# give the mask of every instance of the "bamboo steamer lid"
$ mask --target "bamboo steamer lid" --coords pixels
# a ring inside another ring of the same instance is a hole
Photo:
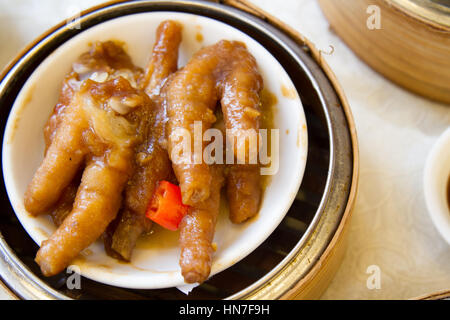
[[[450,7],[448,1],[444,0],[319,0],[320,5],[331,26],[334,30],[361,59],[387,78],[409,90],[418,94],[441,102],[450,103]],[[379,14],[380,29],[368,27],[368,21],[378,8]]]

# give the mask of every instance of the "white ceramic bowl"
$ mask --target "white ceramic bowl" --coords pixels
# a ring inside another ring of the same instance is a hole
[[[3,141],[3,172],[8,195],[18,218],[31,237],[39,244],[54,231],[55,227],[48,216],[32,217],[24,209],[23,196],[28,184],[43,158],[44,142],[42,129],[57,100],[62,80],[80,54],[86,51],[90,42],[114,39],[124,41],[128,52],[137,66],[145,67],[155,39],[155,31],[159,23],[166,19],[175,19],[183,24],[183,39],[180,50],[180,66],[184,65],[200,47],[214,43],[222,39],[239,40],[244,42],[257,61],[267,89],[277,97],[275,127],[279,129],[279,170],[271,179],[266,189],[258,216],[247,223],[235,225],[229,222],[226,212],[222,212],[219,219],[214,240],[217,244],[211,275],[226,269],[246,256],[262,243],[279,224],[292,204],[303,176],[307,153],[307,134],[305,117],[298,94],[283,96],[282,87],[295,90],[294,85],[281,65],[267,50],[249,36],[230,26],[212,19],[185,13],[163,12],[152,12],[130,15],[102,23],[83,32],[66,42],[43,61],[26,82],[15,102],[9,117]],[[178,264],[179,254],[177,234],[156,228],[156,232],[140,241],[133,253],[132,262],[128,264],[120,263],[105,254],[102,243],[98,241],[82,252],[73,264],[78,266],[83,276],[107,284],[131,288],[162,288],[184,285]],[[199,32],[203,38],[201,42],[196,38]]]
[[[450,210],[447,201],[447,190],[450,174],[450,128],[448,128],[439,138],[433,147],[427,159],[424,172],[424,193],[428,211],[436,228],[445,240],[450,244]]]

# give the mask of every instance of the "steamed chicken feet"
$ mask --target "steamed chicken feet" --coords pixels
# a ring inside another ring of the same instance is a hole
[[[199,51],[183,69],[177,71],[178,50],[181,40],[181,25],[173,21],[164,21],[158,28],[151,58],[145,73],[136,67],[118,42],[97,42],[73,64],[73,70],[64,80],[59,100],[44,129],[46,148],[43,161],[28,187],[24,201],[26,209],[34,216],[49,212],[58,228],[50,238],[42,243],[35,259],[45,276],[49,276],[59,273],[83,250],[103,234],[107,253],[119,259],[129,261],[137,240],[142,233],[149,231],[152,224],[145,214],[154,208],[149,206],[159,182],[167,180],[177,183],[177,199],[168,197],[173,202],[160,211],[170,217],[176,203],[185,209],[171,229],[180,228],[180,264],[185,282],[204,282],[209,276],[214,252],[212,243],[220,204],[221,188],[226,184],[231,222],[240,223],[255,215],[258,211],[262,192],[258,164],[249,164],[250,146],[238,138],[245,132],[254,130],[256,135],[260,125],[260,93],[263,84],[255,60],[242,43],[234,41],[222,41]],[[221,106],[225,139],[236,142],[231,152],[236,164],[206,164],[202,157],[205,144],[202,138],[205,131],[218,123],[215,112],[218,102]],[[180,146],[179,131],[190,134],[192,148],[202,154],[189,154],[186,163],[176,158]],[[162,207],[169,202],[158,202]]]
[[[209,277],[214,249],[212,243],[214,237],[214,233],[220,206],[221,189],[224,181],[223,174],[223,166],[218,165],[214,165],[209,167],[212,177],[210,195],[208,199],[198,204],[189,211],[182,221],[180,227],[180,245],[181,249],[180,264],[183,276],[186,283],[200,283],[204,281]]]
[[[159,25],[156,32],[156,40],[152,52],[151,58],[146,69],[144,80],[142,86],[150,97],[153,99],[158,99],[162,88],[169,75],[175,72],[178,68],[178,59],[179,47],[182,35],[182,26],[178,22],[170,20],[166,20]]]
[[[177,134],[181,129],[190,133],[191,140],[191,147],[195,145],[194,136],[194,129],[196,122],[201,124],[201,136],[216,120],[214,110],[218,101],[220,101],[227,131],[227,138],[233,139],[240,136],[244,130],[254,130],[256,134],[259,128],[260,108],[260,98],[259,94],[263,85],[254,57],[249,53],[244,44],[240,42],[223,40],[214,45],[206,47],[196,53],[185,67],[176,72],[165,90],[168,116],[168,149],[176,176],[180,184],[183,199],[183,203],[194,206],[206,200],[210,195],[211,175],[208,165],[202,161],[198,161],[194,151],[188,159],[184,158],[174,159],[180,146],[180,138]],[[259,177],[253,175],[251,181],[245,184],[240,183],[239,174],[231,174],[228,183],[230,189],[229,193],[237,193],[230,196],[231,201],[245,201],[249,203],[243,205],[247,211],[244,217],[248,218],[257,213],[261,193]],[[232,151],[237,160],[244,163],[248,163],[249,145],[238,139]],[[241,164],[233,165],[233,172],[248,171],[248,167],[241,169]],[[231,205],[232,210],[239,210],[239,205]],[[239,212],[232,212],[231,216],[239,216]],[[253,199],[248,197],[250,188]],[[239,221],[246,220],[240,217]]]
[[[156,104],[154,116],[149,119],[149,125],[152,129],[142,144],[138,147],[137,158],[137,168],[130,180],[125,190],[124,204],[119,222],[113,233],[110,246],[121,259],[129,261],[134,247],[139,236],[144,232],[149,231],[152,222],[145,216],[147,207],[154,193],[158,181],[166,180],[173,174],[167,151],[161,144],[165,138],[164,130],[166,118],[165,109],[159,96],[161,87],[169,75],[177,70],[178,49],[181,39],[181,25],[173,21],[164,21],[159,25],[156,35],[156,41],[154,45],[150,62],[146,70],[142,87]]]
[[[65,188],[70,184],[81,166],[85,166],[72,210],[52,236],[41,244],[36,259],[44,275],[49,276],[60,272],[85,248],[98,238],[115,217],[121,205],[121,194],[134,169],[135,146],[140,143],[140,137],[148,131],[148,119],[152,105],[147,95],[133,86],[134,75],[131,70],[121,70],[108,67],[116,62],[102,60],[105,64],[100,66],[104,73],[91,76],[84,81],[80,72],[91,69],[73,68],[76,74],[77,86],[70,101],[60,112],[57,125],[44,159],[29,186],[25,198],[25,205],[28,211],[35,215],[46,212],[57,202]],[[120,52],[121,48],[110,43],[112,49]],[[96,44],[104,49],[103,45]]]
[[[60,93],[59,99],[55,107],[44,128],[45,152],[46,153],[51,144],[63,117],[65,111],[76,91],[78,91],[83,80],[90,78],[97,80],[104,80],[105,75],[122,76],[129,80],[135,87],[142,76],[141,70],[134,66],[130,58],[123,49],[121,43],[110,41],[105,42],[97,42],[92,45],[89,51],[81,55],[73,65],[73,70],[64,79]],[[56,226],[59,226],[71,211],[78,187],[80,183],[81,179],[82,170],[79,170],[75,177],[63,191],[57,202],[49,212]]]
[[[260,168],[256,165],[239,165],[235,164],[230,166],[227,176],[227,184],[226,188],[229,207],[230,220],[234,223],[241,223],[252,217],[258,212],[261,199],[261,195]]]
[[[223,182],[223,166],[208,165],[202,160],[198,161],[198,154],[183,155],[175,161],[180,144],[178,132],[188,132],[191,139],[191,147],[196,145],[196,125],[201,124],[200,138],[216,121],[214,110],[219,100],[221,104],[225,127],[227,131],[226,139],[234,139],[242,135],[242,131],[253,130],[254,135],[258,135],[260,112],[260,93],[263,83],[254,58],[247,50],[244,44],[225,40],[199,51],[184,68],[174,74],[164,91],[169,118],[167,132],[169,153],[176,176],[180,184],[183,203],[191,205],[190,213],[182,220],[180,239],[181,253],[180,264],[185,281],[189,283],[202,282],[208,278],[210,272],[213,251],[212,244],[220,200],[220,192]],[[258,165],[250,164],[231,164],[227,179],[228,198],[230,205],[230,217],[233,222],[239,223],[253,216],[257,213],[262,192]],[[234,147],[231,151],[239,163],[249,163],[250,145],[236,139]],[[201,150],[203,155],[203,144]]]

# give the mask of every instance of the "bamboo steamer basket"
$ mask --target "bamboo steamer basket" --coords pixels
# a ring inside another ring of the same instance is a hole
[[[445,0],[319,0],[320,5],[332,28],[358,56],[375,70],[399,85],[415,93],[440,102],[450,103],[450,9],[449,2]],[[371,29],[367,28],[367,21],[372,13],[368,8],[373,5],[378,6],[380,10],[381,29]]]
[[[92,8],[81,13],[80,18],[82,29],[125,14],[153,11],[179,11],[204,15],[227,23],[247,33],[267,48],[283,65],[290,75],[299,92],[307,116],[309,144],[307,165],[302,185],[292,207],[281,224],[267,240],[251,254],[240,262],[215,276],[186,296],[174,288],[154,290],[132,290],[105,285],[83,278],[81,290],[69,290],[65,287],[66,279],[64,274],[50,279],[42,276],[33,260],[37,247],[21,227],[12,210],[1,183],[0,200],[5,211],[0,217],[0,276],[12,295],[21,299],[191,299],[318,299],[332,279],[340,264],[346,248],[346,237],[357,190],[359,167],[357,139],[351,112],[345,96],[334,75],[313,44],[300,34],[274,17],[248,2],[239,0],[220,1],[213,1],[115,1]],[[14,99],[27,77],[54,48],[79,32],[65,27],[63,22],[50,30],[25,49],[0,75],[0,107],[0,125],[4,128],[6,119]]]
[[[450,300],[450,290],[441,290],[443,291],[439,291],[432,293],[420,296],[413,299],[411,300]]]

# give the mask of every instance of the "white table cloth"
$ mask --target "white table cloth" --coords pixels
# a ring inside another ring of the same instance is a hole
[[[327,299],[405,299],[443,289],[450,289],[450,247],[439,235],[433,225],[426,209],[423,193],[422,178],[424,165],[427,155],[438,136],[450,126],[450,106],[430,101],[410,93],[388,81],[365,65],[331,30],[316,1],[312,0],[253,0],[253,2],[290,25],[307,37],[322,51],[331,52],[330,45],[334,46],[334,52],[325,58],[336,74],[348,98],[355,120],[359,139],[361,168],[359,190],[349,234],[349,243],[345,258],[335,278],[322,298]],[[24,46],[50,27],[78,11],[102,2],[98,0],[0,0],[0,68],[4,67]],[[370,275],[366,272],[371,265],[380,270],[380,288],[368,289],[367,280]],[[7,298],[0,288],[0,298]]]

